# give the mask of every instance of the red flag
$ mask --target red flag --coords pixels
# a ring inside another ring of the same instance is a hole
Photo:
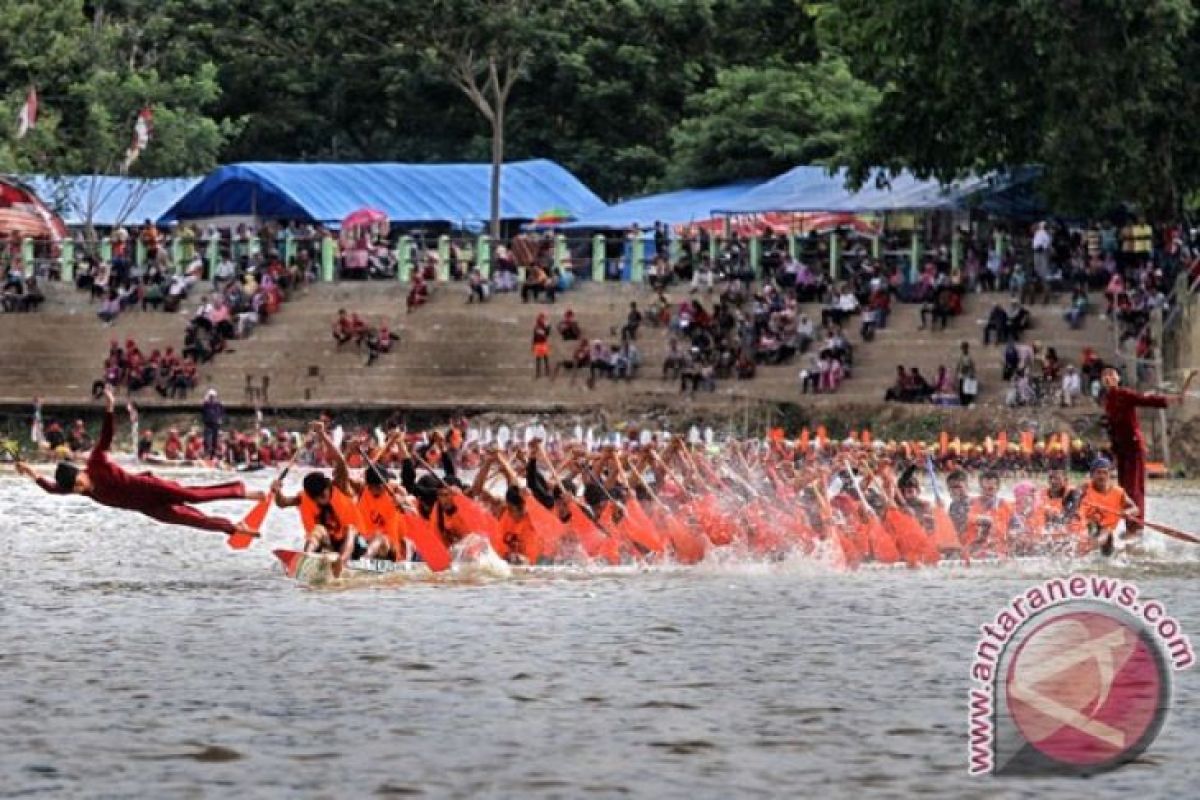
[[[28,94],[25,102],[21,108],[18,118],[18,127],[16,135],[18,139],[23,138],[30,130],[36,126],[38,110],[38,100],[35,88],[31,87]]]

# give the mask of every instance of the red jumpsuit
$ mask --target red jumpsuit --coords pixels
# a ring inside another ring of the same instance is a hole
[[[1160,395],[1146,394],[1122,387],[1117,387],[1107,391],[1104,403],[1110,431],[1112,451],[1117,463],[1118,483],[1138,506],[1140,516],[1145,516],[1145,446],[1137,415],[1137,408],[1167,408],[1168,399]]]
[[[185,504],[245,498],[244,483],[234,482],[203,487],[188,487],[158,477],[148,472],[134,474],[127,472],[112,462],[108,453],[114,433],[114,414],[108,411],[105,416],[101,435],[90,454],[84,470],[93,486],[85,495],[101,505],[135,511],[165,523],[230,534],[235,531],[235,523],[223,518],[211,517]],[[39,477],[38,484],[46,491],[53,494],[68,494],[51,481]]]

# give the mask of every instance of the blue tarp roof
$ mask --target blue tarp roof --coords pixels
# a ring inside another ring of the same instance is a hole
[[[54,177],[35,175],[24,178],[25,183],[70,226],[85,226],[88,208],[92,210],[92,224],[99,227],[114,227],[122,223],[140,224],[147,219],[156,220],[182,196],[200,182],[200,178],[141,179],[118,176],[73,175]]]
[[[385,211],[393,222],[476,222],[489,219],[490,164],[450,164],[428,165],[389,163],[331,164],[298,164],[257,162],[229,165],[212,172],[161,216],[164,221],[215,216],[259,216],[312,221],[335,226],[351,212],[368,207]],[[506,164],[502,173],[500,215],[504,219],[531,219],[549,208],[562,207],[578,217],[604,208],[604,203],[571,173],[548,159]]]
[[[1023,167],[1005,175],[996,174],[969,178],[947,185],[931,180],[921,180],[905,172],[889,179],[881,186],[869,181],[860,191],[849,191],[845,185],[845,170],[838,170],[831,175],[826,168],[817,166],[799,166],[759,186],[717,210],[726,213],[745,213],[827,211],[831,212],[874,213],[894,211],[943,210],[977,208],[1004,214],[1006,208],[1026,207],[1014,194],[1020,188],[1032,198],[1032,184],[1040,170]],[[996,196],[995,208],[989,207],[989,198]]]
[[[647,228],[660,221],[670,225],[686,224],[711,218],[714,210],[735,202],[749,191],[760,185],[762,181],[745,181],[710,188],[688,189],[640,197],[610,206],[590,215],[583,216],[568,224],[559,226],[559,229],[627,229],[635,223],[642,228]]]

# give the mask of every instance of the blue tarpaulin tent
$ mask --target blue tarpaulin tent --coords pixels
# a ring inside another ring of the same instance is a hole
[[[86,225],[89,209],[93,226],[104,228],[113,227],[123,223],[140,224],[147,219],[156,220],[181,197],[200,182],[200,178],[141,179],[118,176],[73,175],[54,177],[38,175],[25,178],[27,185],[72,228]]]
[[[746,181],[715,187],[683,190],[645,196],[613,205],[560,226],[559,230],[579,230],[586,229],[609,230],[628,230],[633,223],[644,229],[660,222],[670,225],[682,225],[709,219],[713,214],[713,210],[735,202],[749,191],[760,185],[761,181]]]
[[[223,216],[252,216],[316,222],[335,227],[351,212],[367,207],[381,209],[392,222],[424,223],[428,222],[477,223],[490,217],[490,164],[451,164],[427,165],[388,163],[332,164],[254,163],[231,164],[212,172],[161,216],[162,221]],[[604,208],[604,203],[566,169],[547,159],[506,164],[502,172],[500,214],[503,219],[531,219],[550,207],[560,207],[579,217]]]
[[[843,169],[830,174],[825,167],[801,165],[767,182],[716,210],[722,213],[736,214],[747,213],[827,211],[832,212],[862,213],[979,209],[996,213],[1019,211],[1030,213],[1037,205],[1032,186],[1040,171],[1034,168],[1021,168],[1009,173],[972,177],[946,185],[932,180],[921,180],[905,172],[877,184],[871,180],[858,191],[847,190]]]

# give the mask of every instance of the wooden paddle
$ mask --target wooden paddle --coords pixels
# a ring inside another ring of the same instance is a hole
[[[1194,544],[1200,544],[1200,537],[1185,532],[1162,524],[1145,520],[1131,514],[1119,513],[1118,516],[1130,523],[1153,530],[1175,539]],[[1107,510],[1096,504],[1084,500],[1081,504],[1088,507],[1100,510]]]
[[[259,538],[262,525],[275,498],[274,491],[268,491],[266,497],[259,501],[241,521],[241,525],[249,529],[255,533],[235,533],[228,537],[227,544],[232,549],[239,550],[248,548],[255,538]],[[284,480],[299,456],[300,448],[297,448],[289,462],[284,466],[277,479],[280,484]]]

